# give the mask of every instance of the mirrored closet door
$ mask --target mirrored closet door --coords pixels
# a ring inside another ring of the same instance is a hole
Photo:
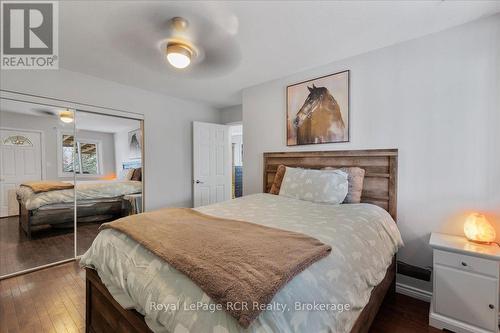
[[[3,98],[0,101],[0,277],[61,261],[73,258],[75,250],[74,219],[74,183],[75,177],[73,161],[75,149],[74,142],[71,138],[74,134],[74,110],[67,108]]]
[[[76,162],[78,166],[76,170],[77,216],[77,255],[81,255],[89,248],[97,234],[99,226],[103,223],[112,221],[125,216],[142,212],[142,128],[140,120],[101,114],[81,110],[77,110],[76,117]]]
[[[97,235],[100,224],[143,211],[143,123],[142,116],[120,111],[8,92],[1,91],[0,104],[0,279],[23,272],[74,259],[83,254],[90,246]]]

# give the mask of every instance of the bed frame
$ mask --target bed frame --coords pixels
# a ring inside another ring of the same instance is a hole
[[[398,149],[374,149],[372,150],[321,151],[301,152],[286,152],[264,153],[263,182],[263,186],[264,192],[269,192],[273,182],[275,174],[279,165],[283,165],[291,167],[299,167],[311,169],[319,169],[327,167],[359,167],[365,170],[365,174],[361,202],[374,204],[388,211],[394,220],[397,221],[397,187]]]
[[[42,209],[28,210],[18,197],[19,207],[19,222],[20,226],[26,234],[28,239],[32,239],[32,232],[36,230],[39,226],[47,225],[72,228],[74,221],[74,203],[60,204],[52,208],[48,205]],[[114,198],[102,199],[95,201],[82,200],[77,203],[77,223],[94,222],[103,222],[112,220],[129,215],[129,209],[121,196]]]
[[[366,170],[361,201],[377,205],[388,211],[396,222],[397,220],[397,163],[398,153],[397,149],[377,149],[370,150],[295,152],[264,153],[264,177],[263,186],[264,192],[268,192],[272,184],[278,166],[282,164],[289,166],[319,169],[325,167],[339,167],[358,166]],[[134,310],[127,310],[123,308],[115,301],[94,270],[86,268],[86,332],[98,333],[119,332],[151,332],[144,321],[144,317]],[[383,281],[373,289],[369,301],[354,324],[351,333],[367,333],[385,297],[395,293],[395,283],[396,265],[394,260],[388,268]]]

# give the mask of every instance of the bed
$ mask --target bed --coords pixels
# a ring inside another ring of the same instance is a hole
[[[105,221],[114,219],[128,215],[123,199],[124,195],[139,194],[142,192],[142,181],[119,181],[105,180],[107,181],[81,181],[76,185],[77,209],[77,220],[79,223]],[[40,193],[35,193],[28,187],[21,185],[16,194],[19,203],[20,225],[29,239],[31,239],[32,231],[38,227],[44,225],[49,225],[58,227],[73,226],[75,205],[74,201],[75,195],[75,189],[69,189],[57,190]]]
[[[395,270],[394,255],[402,241],[394,223],[396,219],[397,150],[369,150],[362,151],[266,153],[264,157],[264,193],[270,189],[278,165],[311,168],[358,166],[366,170],[362,204],[338,205],[334,206],[314,203],[263,193],[199,208],[200,212],[210,215],[241,220],[305,233],[331,245],[333,249],[331,255],[312,265],[297,276],[278,292],[273,300],[281,304],[286,304],[298,300],[306,303],[316,301],[320,302],[352,305],[351,311],[333,312],[301,311],[296,309],[289,312],[270,310],[263,312],[248,329],[244,330],[225,312],[208,313],[203,311],[192,312],[182,311],[182,307],[173,312],[149,311],[147,305],[153,300],[160,303],[185,303],[200,299],[206,303],[211,301],[195,284],[123,234],[113,230],[105,230],[99,234],[93,246],[82,258],[81,264],[86,266],[86,291],[87,295],[86,332],[122,331],[139,332],[186,332],[190,331],[245,332],[333,331],[338,332],[367,332],[385,295],[394,288]]]

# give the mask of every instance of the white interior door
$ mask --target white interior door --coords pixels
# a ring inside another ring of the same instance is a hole
[[[15,198],[15,191],[22,182],[29,181],[42,180],[41,169],[41,134],[38,132],[34,132],[0,129],[0,217],[18,215],[18,205]]]
[[[193,125],[193,171],[194,177],[193,181],[194,207],[206,205],[231,199],[231,171],[229,126],[223,125],[198,122],[194,122]]]

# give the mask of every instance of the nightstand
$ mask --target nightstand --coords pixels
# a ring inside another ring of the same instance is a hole
[[[499,296],[500,248],[497,244],[489,245],[477,244],[469,241],[464,237],[454,236],[436,233],[432,233],[430,240],[430,245],[433,249],[433,294],[429,317],[429,325],[441,329],[447,329],[459,333],[466,333],[471,332],[482,333],[491,332],[498,333]]]

